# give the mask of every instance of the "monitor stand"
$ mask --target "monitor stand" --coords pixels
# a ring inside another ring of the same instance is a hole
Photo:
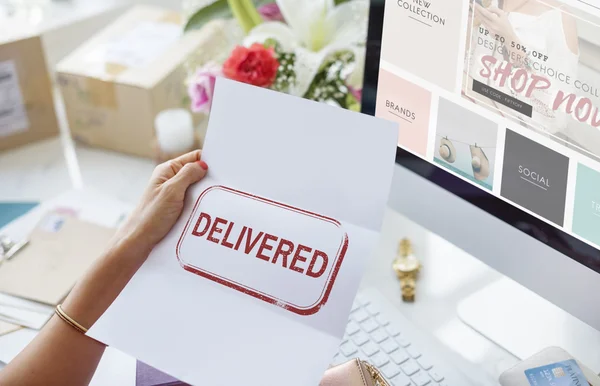
[[[600,373],[600,332],[587,325],[526,288],[507,278],[502,278],[463,300],[458,306],[458,316],[466,324],[520,359],[524,359],[547,347],[556,346],[561,347],[596,373]]]

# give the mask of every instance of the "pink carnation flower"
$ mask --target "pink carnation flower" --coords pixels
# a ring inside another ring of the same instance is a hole
[[[258,8],[258,11],[262,17],[266,21],[274,21],[285,22],[284,18],[276,2],[263,5]]]
[[[219,66],[212,63],[196,70],[196,72],[190,80],[188,88],[188,93],[191,100],[191,109],[193,112],[208,113],[211,107],[214,90],[217,77],[222,75],[221,70]]]
[[[359,103],[361,102],[362,94],[362,89],[351,87],[353,86],[347,85],[348,88],[350,92]]]

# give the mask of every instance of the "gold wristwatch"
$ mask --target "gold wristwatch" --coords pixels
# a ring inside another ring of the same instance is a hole
[[[402,297],[404,302],[414,302],[415,298],[416,279],[421,268],[421,264],[417,258],[413,255],[411,243],[408,239],[405,238],[400,241],[399,245],[398,254],[394,261],[392,266],[401,284]]]

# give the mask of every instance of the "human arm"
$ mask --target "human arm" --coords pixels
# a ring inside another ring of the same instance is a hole
[[[125,224],[116,234],[106,252],[95,263],[74,288],[63,303],[63,309],[67,314],[86,328],[91,327],[116,298],[145,260],[154,246],[167,234],[178,218],[183,208],[185,194],[188,187],[201,179],[206,175],[208,167],[200,158],[200,151],[195,151],[160,165],[156,168],[140,202]],[[104,345],[80,333],[57,317],[54,316],[31,343],[12,361],[0,373],[0,386],[61,386],[66,384],[76,386],[88,384],[92,378],[105,349]]]

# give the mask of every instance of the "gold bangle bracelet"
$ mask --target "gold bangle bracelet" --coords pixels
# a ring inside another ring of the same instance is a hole
[[[69,316],[66,314],[62,308],[62,305],[58,305],[55,309],[55,314],[66,323],[79,332],[83,334],[87,333],[88,329],[84,327]]]

